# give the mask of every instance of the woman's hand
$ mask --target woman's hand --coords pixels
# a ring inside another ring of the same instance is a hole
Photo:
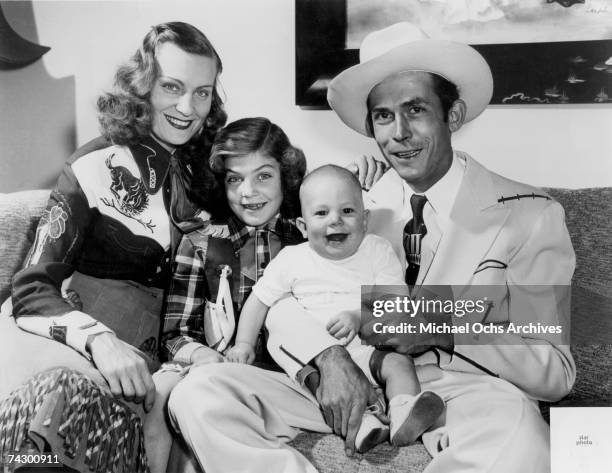
[[[255,358],[255,354],[253,346],[247,342],[237,342],[235,346],[230,349],[227,354],[228,361],[238,363],[252,364]]]
[[[106,332],[95,336],[91,342],[89,348],[94,364],[108,383],[112,394],[117,397],[138,403],[143,402],[144,408],[147,413],[152,408],[155,400],[155,386],[145,360],[134,351],[130,345],[122,341],[113,332]]]
[[[201,365],[205,364],[225,362],[225,358],[222,354],[215,350],[206,346],[202,346],[193,351],[191,355],[191,361],[193,366]]]
[[[360,325],[360,311],[343,311],[330,318],[326,328],[329,334],[341,341],[343,345],[346,345],[352,341],[359,331]]]
[[[388,162],[377,160],[372,156],[363,155],[354,162],[347,166],[348,170],[355,174],[364,190],[369,190],[383,175],[389,168]]]

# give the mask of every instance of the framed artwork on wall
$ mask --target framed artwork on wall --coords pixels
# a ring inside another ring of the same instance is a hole
[[[409,21],[418,25],[432,38],[458,41],[471,44],[483,55],[491,67],[495,86],[491,104],[575,104],[610,103],[612,99],[612,2],[605,0],[296,0],[296,105],[310,108],[327,108],[326,93],[328,82],[342,70],[359,62],[359,46],[366,34],[400,21]]]

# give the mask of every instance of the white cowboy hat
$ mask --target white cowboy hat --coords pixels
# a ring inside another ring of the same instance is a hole
[[[369,136],[366,130],[367,98],[372,89],[387,77],[396,73],[410,71],[423,71],[435,73],[454,83],[458,87],[459,96],[467,104],[466,122],[472,120],[484,110],[492,97],[493,81],[490,69],[484,58],[473,48],[466,44],[443,40],[430,39],[422,30],[410,23],[402,22],[372,33],[363,40],[360,50],[360,64],[351,67],[341,73],[330,82],[327,95],[328,102],[344,123],[361,134]]]

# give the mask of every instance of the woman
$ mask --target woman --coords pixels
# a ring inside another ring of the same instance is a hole
[[[206,163],[212,139],[226,118],[216,81],[223,67],[211,42],[190,24],[175,22],[154,26],[130,61],[117,71],[114,91],[99,98],[98,105],[102,136],[78,150],[66,164],[37,229],[35,241],[22,270],[14,277],[12,299],[17,329],[11,318],[2,317],[2,333],[5,337],[0,399],[33,376],[37,376],[0,403],[0,450],[6,453],[19,449],[27,438],[34,439],[40,452],[49,447],[59,461],[77,470],[121,468],[125,471],[142,471],[146,468],[140,424],[135,414],[122,403],[116,403],[99,389],[108,390],[118,399],[135,403],[130,406],[140,414],[152,408],[156,391],[149,371],[155,368],[157,340],[163,292],[169,277],[170,262],[182,232],[202,225],[188,197],[192,170],[199,174],[200,207],[215,210],[217,184]],[[37,375],[52,366],[71,368]]]

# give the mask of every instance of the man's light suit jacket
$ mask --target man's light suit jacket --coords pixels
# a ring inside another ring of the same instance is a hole
[[[427,242],[433,252],[423,252],[417,285],[496,286],[485,290],[491,307],[485,318],[487,322],[513,322],[520,325],[539,322],[543,326],[562,325],[569,344],[569,289],[575,265],[575,256],[565,223],[563,207],[539,189],[507,179],[488,170],[465,153],[456,152],[465,162],[465,172],[450,217],[450,221],[437,242]],[[557,400],[568,393],[575,379],[575,367],[568,345],[559,344],[559,335],[552,337],[545,334],[520,335],[504,333],[487,335],[479,334],[477,344],[471,335],[455,335],[455,354],[451,356],[443,352],[439,366],[445,370],[484,372],[479,366],[519,387],[534,399]],[[400,176],[392,170],[387,172],[366,196],[366,205],[370,210],[369,231],[387,238],[402,261],[405,261],[402,239],[406,213],[404,206],[410,207],[410,195],[406,195]]]

